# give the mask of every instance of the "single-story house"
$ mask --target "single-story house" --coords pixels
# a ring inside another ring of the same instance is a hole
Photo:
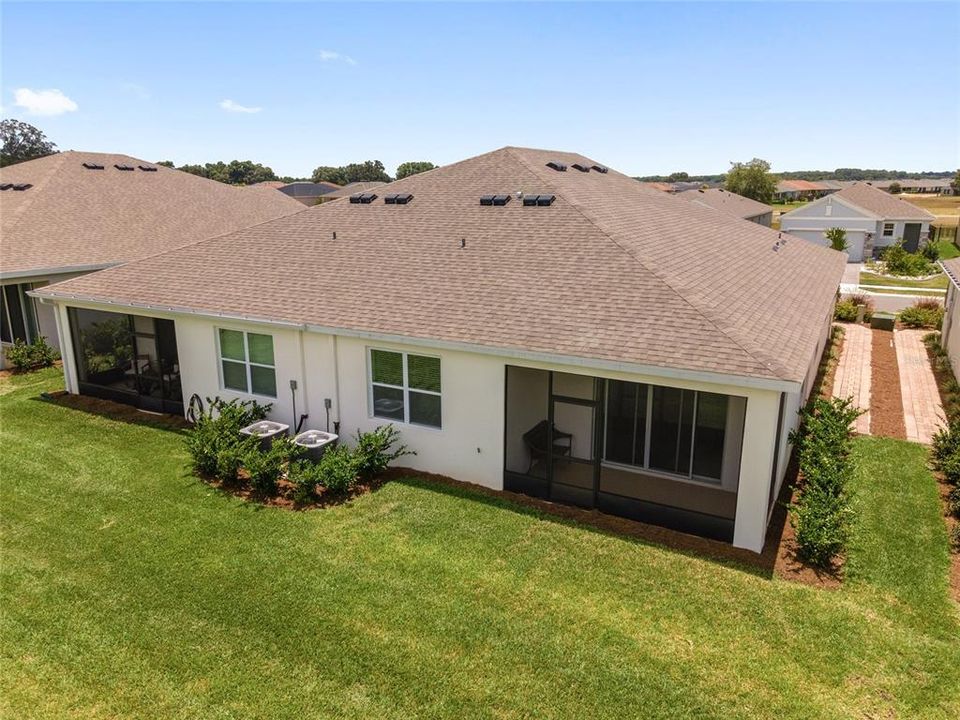
[[[365,192],[372,191],[387,183],[380,181],[358,181],[342,186],[338,186],[333,190],[322,197],[324,202],[331,200],[349,197],[356,194]]]
[[[815,199],[837,191],[836,187],[818,181],[798,180],[783,180],[779,182],[774,196],[777,201],[794,201]]]
[[[824,233],[828,228],[841,227],[847,231],[848,256],[850,262],[859,262],[878,255],[882,249],[902,240],[905,248],[913,252],[917,251],[928,238],[931,223],[936,219],[932,214],[867,183],[857,183],[780,216],[781,230],[819,245],[829,245]]]
[[[0,255],[0,368],[4,365],[3,349],[18,339],[28,342],[41,335],[56,347],[60,346],[56,317],[49,306],[37,305],[25,294],[31,289],[122,263],[303,210],[303,205],[277,192],[252,192],[138,159],[127,155],[66,151],[0,169],[0,228],[3,234]],[[194,273],[195,282],[205,281]]]
[[[769,227],[772,221],[773,208],[765,204],[719,188],[690,190],[677,193],[677,197],[708,207],[728,213],[745,220]]]
[[[417,469],[672,527],[760,551],[789,458],[788,434],[797,424],[798,410],[811,391],[831,325],[833,305],[845,265],[845,255],[656,191],[577,153],[507,147],[293,215],[31,292],[54,309],[65,332],[64,371],[68,390],[176,413],[206,397],[254,399],[272,404],[271,417],[301,428],[328,428],[345,436],[393,422],[416,455],[408,460]],[[182,389],[178,397],[124,382],[131,357],[156,354]],[[165,327],[165,345],[141,338],[140,327]]]

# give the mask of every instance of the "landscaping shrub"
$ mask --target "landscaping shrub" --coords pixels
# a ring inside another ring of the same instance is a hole
[[[261,495],[274,495],[277,490],[277,485],[285,467],[302,453],[302,448],[294,444],[291,438],[284,436],[274,439],[268,450],[261,450],[258,441],[244,453],[242,460],[243,467],[249,475],[250,484],[254,491]]]
[[[847,300],[855,306],[863,305],[865,309],[864,314],[864,319],[868,321],[871,319],[875,309],[874,301],[870,296],[865,293],[855,293],[848,296]]]
[[[194,472],[207,477],[216,477],[226,482],[234,481],[245,457],[259,442],[258,438],[241,436],[239,432],[241,428],[265,418],[270,409],[271,405],[262,405],[254,401],[243,401],[235,400],[228,402],[218,399],[212,400],[208,398],[206,410],[197,417],[193,426],[187,433],[185,440]]]
[[[956,523],[953,527],[950,534],[950,540],[951,548],[955,551],[960,552],[960,523]]]
[[[296,503],[304,504],[313,501],[316,497],[316,487],[321,484],[320,479],[320,469],[318,464],[307,460],[298,460],[291,463],[288,470],[288,480],[294,486],[293,493],[293,498]]]
[[[847,251],[849,246],[846,241],[846,229],[839,227],[834,227],[826,230],[824,234],[829,243],[830,247],[834,250],[842,252]]]
[[[921,253],[926,260],[930,263],[936,263],[940,258],[940,249],[936,243],[928,241],[921,249]]]
[[[882,252],[881,258],[885,264],[887,274],[915,277],[934,273],[935,269],[923,255],[908,252],[902,245],[902,241],[899,241]]]
[[[816,566],[825,566],[846,548],[852,514],[848,489],[853,472],[851,425],[860,413],[848,399],[827,399],[818,397],[801,412],[801,425],[789,438],[795,447],[804,484],[795,501],[789,508],[791,523],[795,530],[799,556]]]
[[[41,336],[29,344],[18,338],[12,346],[8,347],[6,351],[6,358],[16,371],[23,372],[28,370],[51,366],[59,356],[58,352],[47,343],[45,337]]]
[[[918,300],[911,306],[901,311],[898,318],[902,324],[913,328],[922,328],[939,329],[942,323],[944,315],[944,308],[939,300]]]
[[[332,492],[338,494],[347,492],[355,486],[360,474],[361,455],[343,446],[335,446],[327,450],[316,465],[320,485]]]
[[[843,322],[853,322],[857,319],[858,310],[857,306],[852,302],[848,300],[842,300],[837,302],[835,306],[834,319]]]
[[[947,500],[947,506],[948,512],[956,518],[960,519],[960,487],[955,487],[948,493]]]
[[[373,431],[365,433],[358,432],[356,436],[356,447],[354,451],[357,459],[357,471],[360,477],[365,480],[371,479],[380,473],[394,460],[405,455],[415,455],[416,453],[408,449],[406,445],[394,446],[399,440],[399,433],[393,425],[385,425],[377,428]]]

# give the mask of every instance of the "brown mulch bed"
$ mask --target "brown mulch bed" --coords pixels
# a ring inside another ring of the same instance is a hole
[[[894,345],[893,332],[889,331],[873,329],[871,340],[872,344],[870,416],[870,431],[871,435],[901,439],[906,439],[902,398],[900,384],[899,368]]]
[[[294,500],[295,486],[283,477],[278,482],[278,492],[274,495],[263,495],[256,492],[245,481],[243,477],[237,483],[225,483],[214,478],[200,477],[203,482],[219,491],[247,501],[270,507],[299,511],[318,509],[345,504],[357,497],[378,490],[387,480],[387,476],[381,476],[370,482],[358,484],[349,493],[333,494],[319,487],[315,501],[303,503]]]
[[[140,410],[134,407],[127,405],[83,395],[76,395],[61,391],[60,392],[44,394],[42,399],[65,407],[101,416],[110,419],[133,424],[147,425],[172,430],[179,430],[189,427],[189,423],[183,418],[179,416],[152,413]]]
[[[940,473],[935,473],[938,483],[938,487],[943,507],[944,518],[949,539],[954,528],[960,524],[960,520],[952,516],[947,510],[947,497],[953,486],[946,482]],[[949,587],[951,596],[956,602],[960,603],[960,551],[951,548],[950,557]]]

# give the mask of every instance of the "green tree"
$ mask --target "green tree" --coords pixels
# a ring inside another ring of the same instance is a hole
[[[849,247],[846,241],[846,229],[839,227],[832,227],[823,232],[832,249],[842,252],[845,252]]]
[[[346,183],[359,182],[367,182],[374,181],[391,182],[390,176],[385,172],[385,168],[382,162],[378,160],[368,160],[361,163],[354,163],[346,165],[342,169],[346,178]]]
[[[167,160],[163,160],[165,161],[160,161],[156,163],[158,166],[162,166],[170,168],[175,168],[175,165],[173,161]]]
[[[207,172],[204,166],[197,164],[185,164],[177,168],[178,170],[203,177],[207,177]]]
[[[900,194],[902,191],[901,185],[897,182],[892,182],[888,188],[888,192],[892,194]]]
[[[732,163],[731,169],[727,174],[725,180],[725,189],[736,194],[765,203],[771,202],[776,191],[777,183],[777,178],[770,173],[770,164],[763,160],[756,158],[746,163]]]
[[[432,162],[426,161],[412,161],[406,162],[399,165],[396,172],[396,179],[400,179],[430,170],[436,167]]]
[[[0,140],[2,144],[0,151],[0,166],[7,166],[57,153],[55,144],[49,141],[41,130],[27,123],[14,119],[4,119],[0,124]]]
[[[958,169],[954,178],[951,182],[951,186],[953,189],[955,194],[960,194],[960,169]]]
[[[343,185],[347,184],[346,176],[342,167],[320,166],[313,171],[311,178],[313,182],[327,182],[339,185]]]
[[[232,160],[226,168],[227,182],[231,184],[246,185],[251,185],[259,182],[275,180],[278,178],[271,168],[262,165],[248,160],[241,161],[237,160]]]
[[[688,181],[689,177],[688,173],[684,172],[675,172],[670,174],[667,178],[667,182],[675,182]]]

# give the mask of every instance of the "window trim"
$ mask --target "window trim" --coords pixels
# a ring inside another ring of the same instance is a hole
[[[882,224],[881,237],[893,237],[895,232],[896,224],[895,222],[885,222]],[[889,232],[887,231],[889,226]]]
[[[443,431],[443,383],[442,378],[443,358],[439,355],[380,347],[367,346],[367,354],[368,416],[372,419],[384,420],[434,431]],[[410,387],[408,372],[408,355],[420,357],[435,359],[440,363],[441,387],[440,392]],[[396,385],[373,380],[373,362],[372,355],[373,351],[386,352],[401,355],[402,363],[402,377],[403,385]],[[426,395],[431,395],[440,398],[440,425],[432,425],[416,422],[410,419],[410,392]],[[403,391],[404,419],[400,420],[376,415],[374,404],[374,395],[373,390],[374,386]]]
[[[276,352],[275,347],[275,335],[268,333],[256,332],[252,333],[270,337],[274,356],[274,366],[250,361],[249,343],[248,336],[251,331],[228,327],[216,326],[215,331],[218,362],[218,372],[220,389],[226,392],[231,392],[273,400],[277,400],[279,395],[279,388],[277,384]],[[253,392],[251,365],[273,370],[278,395],[269,395]],[[243,342],[245,359],[243,361],[231,358],[225,358],[222,353],[221,338],[220,334],[222,330],[241,333],[243,337]],[[223,366],[224,361],[245,366],[246,390],[241,390],[225,386]]]

